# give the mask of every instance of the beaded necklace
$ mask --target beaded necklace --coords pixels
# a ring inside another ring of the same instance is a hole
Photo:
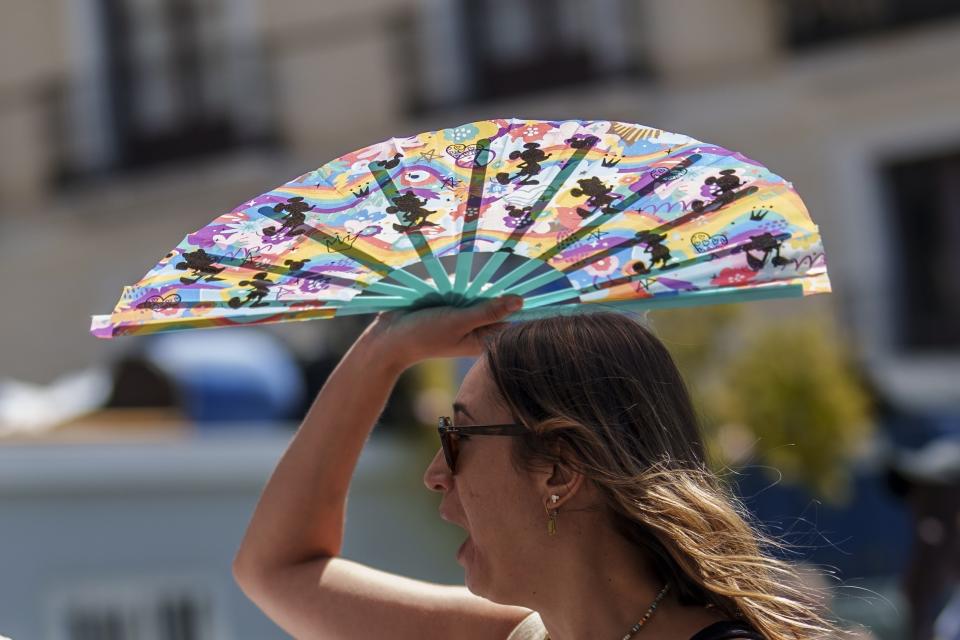
[[[651,604],[643,616],[620,640],[630,640],[648,621],[655,611],[660,602],[666,594],[669,589],[669,583],[667,583],[661,590]],[[545,638],[545,640],[551,640],[549,634]]]

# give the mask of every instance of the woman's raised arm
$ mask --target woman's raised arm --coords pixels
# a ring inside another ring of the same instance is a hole
[[[245,593],[282,627],[297,637],[349,638],[358,637],[423,638],[453,632],[462,638],[500,640],[527,611],[523,608],[500,606],[471,594],[463,587],[435,585],[385,573],[338,558],[342,543],[347,492],[359,455],[400,373],[414,363],[432,357],[479,355],[482,335],[502,326],[501,320],[512,311],[503,298],[464,308],[441,307],[409,312],[382,313],[355,342],[327,380],[264,488],[233,564],[234,577]],[[462,626],[465,620],[481,627],[473,636]]]

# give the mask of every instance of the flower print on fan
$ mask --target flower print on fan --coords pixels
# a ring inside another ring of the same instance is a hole
[[[710,281],[711,285],[722,286],[741,286],[750,282],[757,276],[757,272],[747,267],[723,268],[719,274],[713,277]]]
[[[464,125],[451,129],[444,130],[444,139],[449,140],[455,143],[460,143],[475,138],[479,133],[479,129],[475,126],[471,124],[469,125]]]
[[[584,266],[584,270],[588,275],[600,277],[608,276],[616,272],[620,265],[620,260],[615,256],[609,255],[588,265]]]
[[[231,245],[246,248],[260,245],[262,240],[263,228],[272,222],[265,218],[253,219],[242,212],[233,212],[222,217],[225,223],[220,231],[212,237],[213,243],[217,245]]]
[[[526,142],[540,141],[546,133],[553,129],[548,123],[542,122],[537,122],[515,127],[510,132],[511,139],[515,140],[520,136]]]

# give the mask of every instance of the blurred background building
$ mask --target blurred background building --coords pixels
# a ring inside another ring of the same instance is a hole
[[[843,580],[878,592],[838,602],[837,609],[884,638],[926,638],[959,573],[957,491],[949,456],[960,427],[960,137],[960,3],[946,0],[364,0],[341,2],[239,0],[15,0],[5,3],[0,31],[0,269],[4,282],[0,318],[0,472],[0,633],[21,639],[133,638],[104,632],[155,607],[166,613],[140,637],[163,639],[284,637],[233,587],[228,565],[263,483],[289,437],[289,428],[244,429],[218,411],[244,391],[243,381],[221,389],[179,376],[166,348],[142,348],[137,338],[100,342],[88,334],[89,315],[111,310],[124,284],[135,281],[186,234],[240,203],[348,151],[383,139],[493,117],[619,120],[657,126],[740,151],[792,180],[822,231],[835,293],[797,303],[755,303],[746,313],[771,318],[821,312],[838,322],[857,368],[880,407],[876,432],[898,463],[856,470],[850,502],[813,520],[837,551],[812,555],[837,567]],[[412,454],[401,486],[411,504],[428,504],[422,519],[399,518],[394,540],[369,536],[384,498],[374,466],[362,464],[351,506],[352,556],[375,566],[437,581],[458,581],[451,533],[434,516],[419,480],[424,456]],[[347,321],[298,323],[262,330],[287,353],[263,346],[277,372],[297,365],[304,376],[270,396],[259,422],[293,424],[360,325]],[[397,426],[425,421],[464,370],[461,365],[412,373],[383,421]],[[765,492],[752,505],[762,518],[811,518],[809,494],[786,488]],[[37,436],[40,427],[103,405],[117,410],[89,417],[68,444],[58,429]],[[148,421],[177,436],[165,446],[117,441]],[[899,502],[885,487],[886,470],[907,502]],[[151,399],[129,399],[129,389],[157,391]],[[926,603],[910,622],[910,597]]]

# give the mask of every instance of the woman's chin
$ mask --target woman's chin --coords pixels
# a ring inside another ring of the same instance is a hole
[[[468,534],[467,537],[457,550],[456,557],[457,562],[464,566],[465,566],[466,556],[472,553],[473,547],[471,539]]]

